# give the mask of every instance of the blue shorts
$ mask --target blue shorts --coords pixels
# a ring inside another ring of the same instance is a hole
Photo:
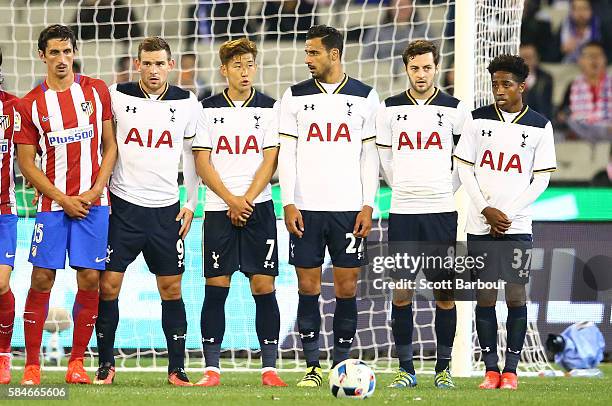
[[[29,261],[33,266],[50,269],[64,269],[66,261],[66,253],[68,253],[69,263],[72,268],[79,268],[104,270],[107,256],[107,240],[109,217],[109,206],[92,206],[87,217],[81,220],[69,218],[63,211],[45,212],[38,212],[32,239]]]
[[[353,236],[353,231],[358,211],[337,212],[323,211],[311,211],[301,210],[304,226],[304,232],[301,239],[292,234],[290,236],[290,244],[289,263],[299,268],[315,268],[324,264],[325,250],[327,246],[333,266],[345,268],[355,268],[367,265],[367,254],[366,239]]]
[[[0,215],[0,265],[8,265],[14,268],[14,263],[16,251],[17,239],[17,228],[18,216],[11,214],[6,214],[4,215]]]
[[[234,227],[225,211],[206,211],[203,226],[203,258],[204,276],[208,278],[226,275],[231,275],[236,271],[240,271],[247,276],[254,275],[261,275],[278,276],[278,257],[276,219],[273,202],[271,200],[255,204],[255,208],[244,227]]]
[[[524,285],[528,283],[530,276],[533,241],[531,234],[507,234],[498,238],[493,237],[489,234],[483,235],[479,235],[467,234],[467,241],[468,252],[470,256],[483,258],[483,266],[480,270],[475,267],[472,270],[472,280],[475,281],[479,280],[483,282],[494,282],[501,279],[507,282]]]

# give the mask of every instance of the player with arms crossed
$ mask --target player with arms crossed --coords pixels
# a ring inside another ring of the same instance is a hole
[[[392,189],[392,195],[389,219],[389,242],[396,244],[404,243],[410,254],[417,256],[422,253],[413,246],[417,242],[426,242],[428,254],[444,257],[456,243],[457,217],[453,195],[459,185],[458,173],[452,167],[452,152],[469,110],[457,99],[446,94],[434,86],[434,79],[439,70],[439,51],[433,43],[423,40],[418,40],[409,44],[403,54],[403,58],[411,88],[382,102],[377,115],[376,141],[384,174]],[[406,289],[393,291],[392,320],[392,330],[400,365],[398,373],[390,386],[398,388],[413,387],[417,385],[412,356],[413,317],[412,306],[413,291]],[[435,289],[433,293],[436,301],[435,329],[437,340],[437,358],[434,383],[437,388],[453,388],[454,384],[448,368],[455,334],[456,316],[452,289]],[[441,269],[423,269],[427,279],[431,281],[453,280],[451,272]],[[414,280],[419,272],[411,272],[406,277]]]
[[[14,323],[15,309],[15,299],[9,285],[10,275],[13,268],[16,251],[17,233],[17,211],[14,186],[13,158],[14,152],[13,135],[15,127],[15,105],[18,101],[17,97],[0,89],[0,384],[9,384],[11,380],[10,366],[11,350],[11,341]],[[0,86],[3,82],[3,77],[0,70]],[[2,52],[0,48],[0,67],[2,64]],[[19,129],[19,121],[16,128]]]
[[[495,103],[475,110],[466,121],[455,154],[461,180],[470,198],[466,228],[469,255],[486,257],[484,269],[473,275],[476,280],[487,282],[502,278],[505,282],[505,295],[508,312],[506,324],[507,342],[505,365],[501,375],[498,367],[496,303],[497,289],[477,289],[476,327],[486,369],[485,379],[479,388],[488,389],[517,389],[518,382],[516,372],[527,329],[526,285],[529,279],[532,239],[532,222],[530,206],[547,187],[551,172],[556,169],[556,161],[552,125],[547,119],[524,104],[522,98],[529,69],[521,57],[510,55],[499,55],[488,65]]]
[[[99,270],[104,269],[109,217],[108,197],[106,186],[117,156],[117,149],[112,122],[111,100],[104,81],[73,73],[72,69],[76,46],[75,35],[69,27],[53,24],[42,31],[38,39],[39,58],[48,66],[46,80],[28,93],[18,104],[21,126],[15,130],[19,166],[24,176],[40,193],[29,260],[33,266],[30,289],[26,300],[24,314],[24,331],[26,350],[26,366],[21,384],[38,385],[41,379],[39,357],[43,328],[47,315],[50,292],[54,283],[56,270],[65,268],[67,251],[70,266],[77,270],[77,291],[72,314],[74,326],[72,350],[65,381],[69,383],[91,383],[83,367],[83,357],[91,336],[98,311]],[[37,167],[35,160],[37,153],[41,158],[41,169]]]
[[[367,263],[365,241],[371,229],[374,200],[378,185],[378,156],[375,144],[375,122],[379,99],[375,90],[361,82],[345,75],[342,63],[343,35],[334,28],[321,25],[309,28],[305,45],[305,61],[313,78],[291,86],[284,94],[281,103],[279,172],[285,221],[290,237],[289,263],[296,267],[299,293],[298,314],[298,326],[308,370],[297,386],[321,386],[322,379],[319,357],[319,337],[321,318],[318,304],[321,288],[321,275],[326,246],[331,254],[336,302],[333,324],[334,340],[333,360],[334,365],[348,358],[357,327],[357,311],[356,290],[361,266]]]
[[[112,384],[115,375],[113,349],[119,317],[118,299],[125,271],[141,252],[150,271],[156,276],[157,286],[161,297],[162,327],[167,343],[169,361],[168,380],[171,385],[191,386],[184,370],[184,358],[187,324],[184,304],[181,292],[181,281],[185,266],[184,240],[189,230],[197,202],[198,181],[190,145],[196,132],[197,120],[201,109],[193,93],[167,83],[168,74],[175,66],[168,43],[160,37],[148,37],[139,44],[136,67],[140,74],[140,81],[112,85],[110,91],[115,117],[119,155],[109,188],[113,208],[110,219],[106,270],[100,276],[100,311],[96,325],[99,353],[99,366],[94,384]],[[187,204],[180,209],[178,179],[181,156],[183,157],[183,173],[188,196]]]
[[[278,144],[278,102],[253,88],[252,83],[257,71],[256,59],[257,49],[254,43],[245,38],[224,42],[219,51],[221,63],[220,72],[229,85],[223,92],[204,99],[198,134],[193,144],[197,170],[207,187],[203,233],[203,265],[206,281],[204,301],[201,316],[201,329],[206,368],[203,376],[196,386],[216,386],[220,384],[219,356],[225,328],[225,303],[229,290],[232,274],[238,270],[248,277],[256,308],[255,326],[261,349],[262,365],[262,384],[268,386],[287,386],[278,375],[275,368],[279,341],[280,315],[275,293],[275,278],[278,274],[278,258],[276,220],[271,193],[270,180],[277,166]]]

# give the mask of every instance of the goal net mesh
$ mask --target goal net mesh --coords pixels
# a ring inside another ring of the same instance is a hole
[[[329,0],[263,1],[191,0],[0,0],[0,46],[3,52],[4,89],[21,97],[44,78],[45,66],[37,56],[37,35],[47,25],[58,23],[73,26],[78,38],[77,69],[84,74],[104,79],[108,85],[116,81],[138,80],[132,63],[142,37],[158,35],[169,42],[177,66],[169,77],[170,82],[192,90],[200,98],[223,90],[225,83],[219,72],[218,48],[225,39],[247,36],[258,45],[256,87],[277,99],[288,86],[310,77],[304,62],[303,44],[306,31],[312,24],[330,24],[345,32],[344,66],[347,74],[375,87],[382,98],[401,92],[408,85],[401,58],[402,51],[411,40],[424,38],[436,41],[441,51],[441,70],[437,85],[452,94],[454,51],[454,1],[440,0],[333,1]],[[154,279],[140,256],[127,272],[119,302],[121,319],[116,340],[117,366],[158,370],[167,364],[164,338],[161,327],[161,307]],[[522,0],[478,0],[476,12],[476,73],[475,106],[492,102],[486,65],[498,53],[518,53]],[[259,367],[259,346],[255,332],[254,305],[248,282],[242,275],[235,274],[226,306],[227,325],[223,347],[223,368],[251,369]],[[393,340],[389,322],[391,304],[388,295],[362,295],[358,302],[359,322],[352,355],[370,361],[379,371],[395,369]],[[280,275],[277,280],[277,293],[282,317],[279,368],[294,369],[301,367],[301,343],[296,329],[297,281],[293,269],[287,263],[288,239],[283,222],[279,221]],[[187,367],[196,369],[203,366],[199,326],[204,282],[201,272],[201,220],[198,216],[186,242],[187,258],[183,289],[189,325],[187,344]],[[17,355],[23,355],[24,339],[22,314],[29,283],[29,265],[27,260],[35,210],[31,202],[33,191],[27,188],[17,168],[17,196],[20,216],[17,263],[10,282],[17,299],[17,314],[13,342]],[[50,321],[43,340],[47,366],[57,363],[57,348],[71,346],[72,328],[60,318],[69,314],[76,291],[74,270],[58,271],[50,305],[55,321]],[[419,371],[432,370],[435,357],[434,303],[417,297],[415,303],[415,358]],[[323,317],[321,340],[322,356],[330,361],[333,342],[332,329],[334,298],[330,262],[325,262],[320,306]],[[535,321],[530,323],[521,367],[538,371],[547,366]],[[375,227],[371,240],[385,241],[390,188],[381,187],[377,202]],[[473,340],[473,369],[481,368],[480,353],[474,327]],[[96,339],[92,337],[89,366],[96,366]],[[278,189],[275,185],[276,214],[281,215]],[[504,323],[500,323],[500,357],[505,333]],[[359,293],[366,292],[370,281],[360,281]],[[506,319],[500,306],[499,320]]]

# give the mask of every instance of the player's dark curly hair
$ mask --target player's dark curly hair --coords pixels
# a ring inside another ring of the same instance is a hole
[[[44,53],[45,53],[49,40],[53,39],[66,40],[70,41],[74,51],[78,50],[77,49],[76,38],[74,32],[70,27],[63,25],[58,24],[54,24],[47,27],[40,32],[38,39],[38,49]]]
[[[492,76],[496,72],[500,71],[512,73],[520,84],[525,81],[529,73],[529,68],[524,59],[516,55],[503,54],[496,57],[491,61],[487,68],[487,69]]]
[[[339,50],[340,57],[342,57],[343,51],[343,35],[335,28],[330,26],[324,25],[314,25],[316,26],[311,26],[307,33],[306,38],[307,39],[321,38],[321,41],[328,53],[330,50],[335,48]]]

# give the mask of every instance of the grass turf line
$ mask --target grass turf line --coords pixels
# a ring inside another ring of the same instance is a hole
[[[168,386],[164,373],[132,372],[119,372],[113,386],[69,385],[69,400],[60,404],[108,405],[116,403],[138,405],[171,404],[185,405],[203,401],[234,405],[268,404],[275,401],[279,404],[306,405],[334,404],[353,401],[333,399],[326,384],[320,388],[298,388],[294,385],[301,377],[302,373],[281,373],[282,377],[290,386],[286,388],[265,388],[260,386],[260,373],[233,373],[227,370],[222,377],[222,386],[215,388],[181,388]],[[457,388],[453,390],[440,390],[433,387],[433,375],[420,375],[418,388],[402,390],[391,389],[386,387],[392,379],[392,374],[377,374],[377,387],[373,397],[367,400],[368,405],[382,405],[394,402],[415,402],[419,405],[502,405],[509,402],[533,405],[609,405],[609,390],[612,385],[612,364],[606,364],[601,366],[605,374],[604,378],[519,378],[519,390],[515,392],[498,390],[486,391],[477,388],[482,378],[454,378]],[[63,384],[64,372],[44,372],[42,384],[53,385]],[[21,371],[14,371],[13,382],[17,384],[21,376]],[[19,405],[34,404],[40,405],[40,401],[20,401]],[[189,373],[192,382],[200,378],[200,373]]]

